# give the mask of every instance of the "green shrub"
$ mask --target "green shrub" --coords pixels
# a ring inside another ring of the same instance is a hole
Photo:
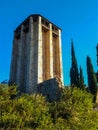
[[[8,130],[12,129],[19,130],[65,130],[98,130],[98,112],[93,109],[92,96],[92,95],[88,93],[84,90],[80,90],[80,89],[73,87],[75,88],[69,87],[64,89],[61,96],[60,100],[56,102],[50,102],[52,103],[47,102],[43,96],[38,94],[34,95],[35,94],[32,95],[24,94],[19,97],[17,97],[17,90],[15,86],[10,86],[0,85],[0,129],[3,130]]]

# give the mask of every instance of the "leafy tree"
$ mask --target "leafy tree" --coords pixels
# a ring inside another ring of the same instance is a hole
[[[47,104],[44,97],[40,95],[24,95],[24,94],[19,97],[14,98],[14,99],[10,97],[14,94],[16,95],[17,92],[14,86],[8,86],[0,85],[0,127],[5,129],[10,128],[10,129],[13,128],[30,128],[35,129],[37,127],[47,125],[52,123],[50,115],[48,111],[49,111]]]
[[[69,88],[65,88],[62,94],[60,101],[53,103],[50,111],[52,112],[52,116],[54,120],[55,128],[61,121],[62,126],[62,130],[64,130],[64,128],[68,130],[97,130],[98,124],[97,126],[98,117],[98,113],[91,108],[93,108],[92,99],[92,95],[88,93],[84,90],[80,90],[79,88],[75,87],[74,88],[70,87]]]
[[[97,112],[93,110],[92,95],[84,90],[83,91],[75,87],[74,88],[70,87],[63,89],[62,96],[61,94],[60,100],[59,100],[55,102],[47,102],[43,96],[41,95],[35,94],[31,95],[25,94],[21,95],[20,97],[14,96],[14,98],[10,98],[17,94],[16,87],[14,86],[10,86],[0,85],[0,129],[9,130],[13,129],[22,130],[20,129],[27,130],[75,130],[89,130],[87,129],[93,130],[97,130],[98,126],[98,112]]]
[[[71,50],[72,62],[70,72],[70,77],[71,85],[77,85],[75,86],[79,87],[79,75],[78,70],[77,61],[75,55],[74,47],[73,42],[73,40],[71,40]]]
[[[88,80],[88,84],[89,90],[94,97],[94,103],[96,101],[97,87],[97,82],[96,77],[94,71],[93,66],[91,62],[91,60],[89,56],[87,56],[87,70]]]
[[[85,87],[84,82],[83,72],[81,67],[80,65],[80,69],[79,78],[79,85],[80,89],[84,90],[85,89],[84,85]]]

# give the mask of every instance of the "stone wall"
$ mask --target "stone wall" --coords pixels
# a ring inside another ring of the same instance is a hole
[[[50,98],[50,94],[53,98],[56,97],[56,96],[53,97],[53,94],[56,95],[55,90],[57,93],[57,88],[56,81],[53,79],[51,78],[55,78],[57,75],[61,80],[63,82],[62,60],[61,36],[61,32],[60,28],[59,28],[48,20],[40,15],[31,15],[21,24],[18,26],[14,32],[13,48],[12,57],[11,67],[10,76],[10,82],[15,83],[19,86],[20,93],[21,92],[32,93],[36,93],[37,91],[37,83],[39,87],[40,85],[38,84],[44,84],[44,86],[48,86],[46,91],[46,87],[44,87],[41,90],[44,95],[45,91],[46,93],[49,91],[49,94],[47,94]]]
[[[37,88],[37,92],[43,95],[44,96],[46,96],[46,99],[49,101],[54,101],[58,100],[61,93],[62,88],[58,86],[60,85],[58,83],[56,79],[57,78],[54,78],[47,80],[39,84],[38,84]]]

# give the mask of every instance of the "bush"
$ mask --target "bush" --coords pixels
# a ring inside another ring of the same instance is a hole
[[[98,113],[97,112],[93,110],[92,95],[87,93],[85,90],[81,90],[77,88],[76,88],[68,87],[70,88],[65,88],[62,94],[60,101],[52,103],[50,109],[51,114],[52,112],[52,118],[54,119],[54,123],[56,123],[57,125],[59,119],[63,119],[62,120],[64,123],[65,128],[73,130],[89,130],[87,129],[94,130],[92,129],[97,130]]]
[[[20,129],[29,130],[77,130],[97,130],[98,128],[97,121],[98,123],[98,112],[93,109],[92,96],[92,95],[88,93],[84,90],[80,90],[80,89],[73,87],[75,88],[69,87],[64,89],[61,96],[60,101],[48,103],[42,95],[32,95],[24,94],[19,97],[17,97],[17,90],[15,86],[8,86],[0,85],[0,128],[3,130],[15,129],[22,130]]]

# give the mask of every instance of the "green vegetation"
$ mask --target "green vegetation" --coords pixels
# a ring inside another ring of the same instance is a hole
[[[70,83],[72,87],[77,86],[75,87],[82,89],[80,90],[88,89],[88,93],[89,91],[93,96],[93,100],[94,104],[96,101],[97,93],[98,89],[97,91],[98,88],[97,83],[97,78],[94,71],[93,66],[91,62],[91,60],[89,56],[87,56],[87,62],[86,60],[87,70],[88,82],[88,86],[89,87],[85,88],[84,81],[83,72],[81,66],[80,67],[80,72],[78,72],[78,69],[77,60],[76,60],[74,48],[73,41],[71,41],[71,52],[72,60],[71,58],[72,62],[72,63],[70,71],[70,81],[71,81]]]
[[[88,84],[90,93],[92,94],[94,98],[94,103],[96,101],[97,89],[97,81],[93,67],[92,62],[91,64],[91,60],[89,56],[87,56],[87,68],[88,80]]]
[[[85,89],[84,82],[83,72],[81,67],[80,65],[80,69],[79,78],[79,83],[80,89],[84,90]]]
[[[20,97],[18,96],[17,87],[15,86],[0,85],[0,129],[3,130],[9,130],[13,129],[18,130],[64,130],[97,130],[98,128],[98,112],[94,110],[93,111],[92,95],[88,93],[84,90],[80,90],[79,88],[75,87],[66,87],[63,91],[59,101],[50,103],[46,101],[44,96],[36,94],[33,95],[23,94]]]
[[[73,40],[71,42],[71,50],[72,62],[70,72],[70,77],[71,85],[74,86],[74,85],[78,87],[79,87],[79,78],[78,67],[76,58],[74,49]]]
[[[88,89],[90,93],[87,92],[84,83],[83,71],[80,65],[80,70],[78,73],[78,67],[73,44],[73,41],[71,41],[71,49],[72,63],[70,71],[70,76],[71,86],[69,87],[64,87],[64,89],[62,89],[62,92],[58,101],[50,102],[46,101],[45,97],[41,95],[37,94],[24,94],[20,95],[17,90],[18,90],[16,86],[11,86],[0,84],[0,130],[98,130],[98,112],[96,108],[98,108],[98,103],[94,103],[96,102],[97,90],[97,82],[95,74],[91,60],[89,56],[87,58],[87,65],[88,85]],[[60,81],[60,86],[62,85]]]

